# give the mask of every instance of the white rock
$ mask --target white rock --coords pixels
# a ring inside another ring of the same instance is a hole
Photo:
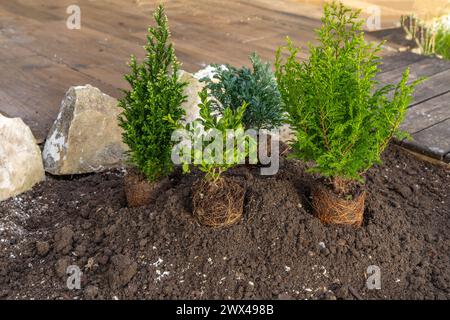
[[[117,100],[103,93],[98,89],[89,85],[72,87],[68,90],[61,104],[60,112],[49,133],[43,151],[44,166],[46,171],[55,175],[76,174],[102,171],[106,169],[121,166],[125,157],[124,153],[127,147],[122,141],[122,130],[118,124],[117,118],[121,111],[118,105]]]
[[[190,123],[199,117],[199,107],[200,99],[198,93],[203,89],[204,85],[193,75],[183,70],[180,70],[179,74],[180,80],[189,84],[185,87],[184,93],[187,97],[187,101],[182,104],[182,106],[186,113],[185,117],[185,123]]]
[[[293,140],[295,136],[293,131],[291,128],[288,124],[283,124],[279,129],[279,139],[280,141],[288,144],[289,142]]]
[[[0,114],[0,202],[8,198],[29,190],[37,183],[45,179],[45,177],[40,150],[30,129],[20,118],[7,118]]]
[[[216,73],[217,68],[211,65],[207,65],[206,67],[196,72],[193,76],[197,79],[199,80],[206,77],[206,78],[213,79],[213,78]],[[227,70],[227,67],[224,65],[219,65],[219,68],[223,70]]]

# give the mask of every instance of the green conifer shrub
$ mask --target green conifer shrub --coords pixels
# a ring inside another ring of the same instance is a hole
[[[171,151],[173,144],[170,137],[185,113],[181,106],[186,98],[183,92],[187,83],[180,82],[178,77],[179,63],[175,55],[175,51],[171,42],[167,16],[165,14],[163,6],[159,5],[154,14],[156,25],[148,29],[145,60],[138,64],[133,55],[130,63],[131,73],[124,77],[131,86],[131,90],[124,90],[124,97],[119,100],[119,107],[123,108],[123,112],[119,117],[119,125],[124,129],[123,140],[129,147],[129,161],[150,181],[156,181],[168,175],[173,169],[171,158]]]
[[[420,80],[408,84],[409,70],[404,71],[401,81],[397,84],[380,87],[375,78],[380,69],[381,60],[378,54],[383,43],[377,45],[366,43],[362,29],[363,20],[359,20],[359,11],[352,11],[341,4],[333,3],[325,6],[321,29],[317,30],[319,45],[309,45],[310,55],[309,60],[302,62],[297,57],[298,50],[288,38],[288,46],[278,49],[276,57],[276,74],[288,121],[295,132],[295,140],[292,144],[295,156],[306,161],[313,161],[314,165],[310,170],[329,179],[335,190],[345,194],[352,181],[363,181],[362,174],[374,164],[380,163],[380,155],[386,147],[393,136],[406,137],[398,128],[404,117],[415,87]],[[280,54],[287,48],[288,56],[285,60]]]
[[[281,105],[281,99],[270,63],[266,62],[262,62],[257,54],[253,53],[250,57],[253,70],[246,67],[238,68],[228,65],[224,68],[218,65],[214,65],[216,72],[213,79],[207,78],[200,79],[206,83],[206,87],[210,90],[210,94],[215,98],[212,102],[212,109],[221,113],[228,108],[234,109],[238,108],[246,101],[248,104],[243,120],[244,127],[247,129],[251,128],[256,130],[263,129],[271,129],[279,127],[283,121]]]

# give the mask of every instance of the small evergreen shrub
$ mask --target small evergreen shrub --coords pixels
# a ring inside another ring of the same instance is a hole
[[[359,20],[359,11],[353,11],[340,4],[332,3],[324,7],[323,25],[317,32],[319,42],[317,46],[309,45],[310,59],[302,63],[297,57],[298,50],[289,39],[287,46],[278,50],[276,57],[276,73],[278,84],[287,114],[289,123],[295,131],[296,136],[293,145],[294,155],[306,161],[314,161],[312,171],[330,179],[336,191],[343,191],[353,181],[363,181],[362,174],[374,164],[380,162],[380,155],[394,135],[401,137],[406,135],[398,130],[412,97],[413,89],[419,81],[408,84],[409,69],[405,71],[401,80],[398,84],[377,88],[376,76],[379,71],[380,59],[377,55],[381,48],[382,43],[375,45],[366,43],[362,29],[363,21]],[[282,60],[281,53],[286,48],[289,56]]]
[[[253,70],[245,67],[238,68],[228,65],[224,68],[218,65],[212,65],[216,68],[216,73],[212,79],[206,78],[200,79],[206,83],[206,87],[210,90],[210,94],[215,98],[212,102],[212,109],[221,113],[228,108],[234,110],[240,107],[245,102],[249,103],[242,121],[246,129],[252,128],[256,130],[263,129],[271,129],[279,127],[283,121],[281,105],[281,99],[270,63],[262,62],[257,54],[253,53],[250,57]]]
[[[245,133],[243,123],[243,118],[248,104],[244,101],[241,106],[234,108],[227,107],[223,110],[221,118],[216,116],[212,106],[212,100],[208,98],[208,93],[205,87],[199,94],[201,101],[199,105],[200,111],[200,118],[185,127],[190,133],[192,141],[202,141],[200,148],[192,148],[190,157],[182,157],[180,161],[184,161],[182,168],[185,173],[190,171],[190,163],[192,162],[201,171],[205,173],[205,179],[215,185],[221,179],[222,173],[238,164],[243,163],[250,152],[255,152],[256,148],[256,141]],[[233,130],[235,140],[231,148],[226,149],[227,143],[227,136],[230,130]],[[214,134],[219,134],[223,141],[216,141],[218,148],[210,148]],[[205,152],[209,147],[211,152]]]
[[[124,97],[119,100],[119,107],[123,108],[123,112],[119,117],[119,125],[124,129],[123,140],[129,147],[129,158],[131,163],[146,176],[149,181],[155,181],[169,174],[173,169],[171,158],[171,151],[173,144],[171,137],[172,133],[177,127],[177,123],[182,119],[184,112],[181,105],[186,99],[183,93],[186,83],[180,82],[177,73],[179,66],[172,43],[170,41],[170,35],[168,21],[161,4],[154,13],[155,26],[149,28],[145,48],[147,57],[139,65],[133,55],[130,63],[131,73],[124,77],[131,86],[131,90],[124,90]]]

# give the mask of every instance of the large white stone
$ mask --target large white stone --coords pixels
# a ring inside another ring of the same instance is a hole
[[[200,99],[198,93],[204,88],[204,84],[199,81],[195,76],[183,70],[179,71],[179,77],[180,81],[186,82],[189,84],[185,88],[184,93],[187,97],[187,101],[182,104],[182,108],[184,109],[186,113],[184,119],[186,123],[190,123],[199,117],[199,107]]]
[[[102,171],[111,168],[122,166],[125,158],[124,152],[128,149],[122,141],[122,130],[119,126],[117,118],[121,111],[118,105],[117,100],[103,93],[97,88],[87,85],[72,87],[68,90],[62,102],[60,112],[49,133],[43,151],[44,166],[46,171],[55,175],[77,174]]]
[[[45,179],[45,175],[40,150],[30,129],[20,118],[8,118],[0,114],[0,202],[8,198],[29,190],[37,183]]]

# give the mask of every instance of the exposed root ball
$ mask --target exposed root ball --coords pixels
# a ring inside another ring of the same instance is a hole
[[[244,203],[245,191],[244,187],[230,179],[223,178],[215,183],[201,179],[194,183],[192,188],[193,200],[192,198],[193,213],[194,217],[198,220],[200,224],[214,228],[220,228],[232,225],[240,220],[242,216]]]
[[[325,224],[345,224],[357,227],[361,226],[363,219],[364,207],[366,195],[366,191],[362,191],[352,200],[343,199],[330,190],[322,186],[314,188],[312,195],[312,205],[314,210],[314,214]]]
[[[124,179],[124,188],[128,205],[130,207],[138,207],[147,205],[156,198],[156,195],[167,190],[170,183],[169,178],[164,178],[163,180],[154,182],[149,182],[144,176],[132,168],[127,174]]]

